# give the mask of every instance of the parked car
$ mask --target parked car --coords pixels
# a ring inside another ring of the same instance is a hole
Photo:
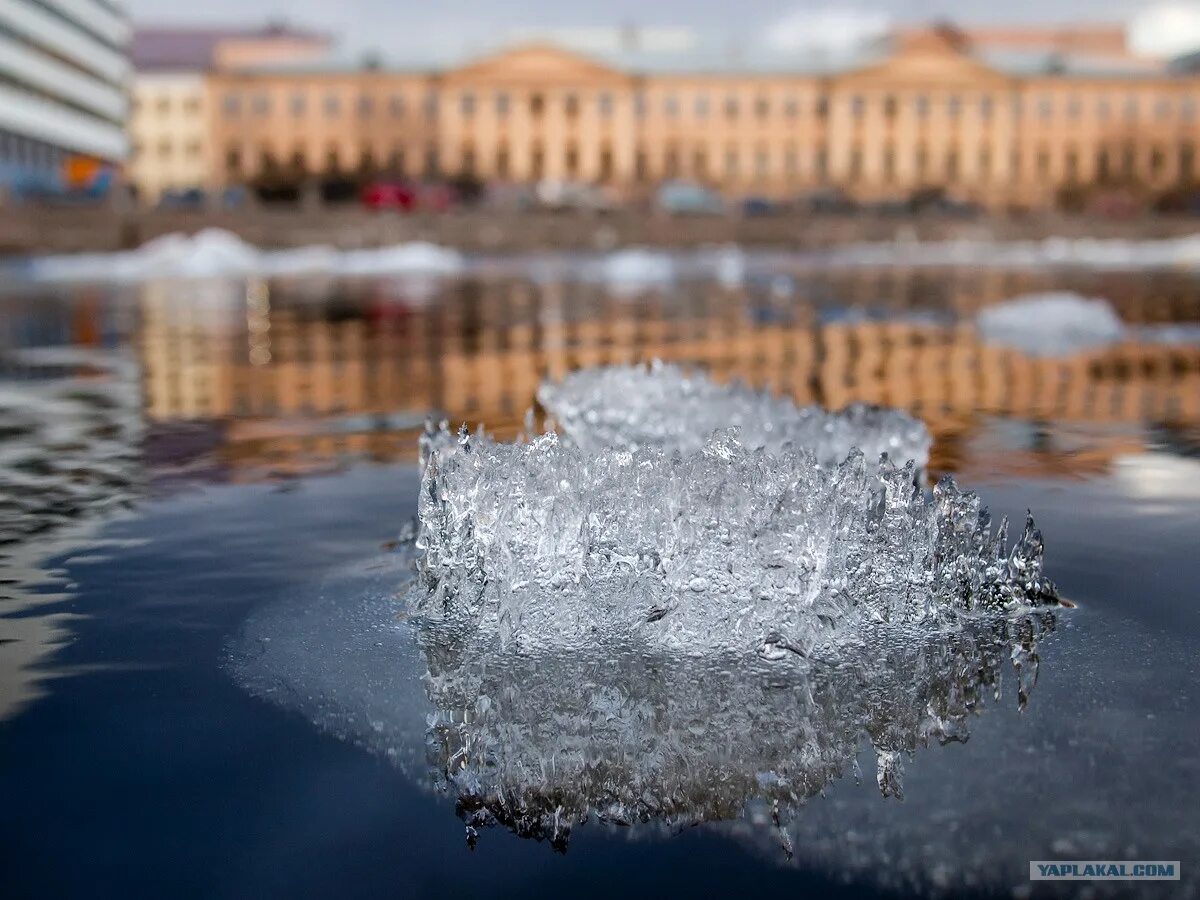
[[[746,197],[742,202],[742,214],[747,217],[761,217],[775,215],[785,211],[785,207],[782,203],[760,196]]]
[[[535,190],[535,200],[538,208],[550,211],[570,211],[607,212],[615,207],[614,198],[600,185],[566,181],[542,181],[537,184]]]
[[[377,181],[366,185],[361,192],[361,200],[363,205],[373,210],[411,211],[417,204],[417,194],[410,186],[401,182]]]
[[[701,185],[689,182],[675,181],[665,183],[659,188],[656,198],[656,205],[659,210],[672,214],[684,214],[719,215],[725,213],[725,203],[719,195]]]
[[[185,189],[168,189],[163,191],[157,204],[160,209],[185,210],[201,210],[206,206],[207,196],[202,189],[193,187]]]
[[[815,189],[799,198],[799,205],[802,210],[815,214],[844,214],[856,212],[859,205],[840,188],[832,187]]]

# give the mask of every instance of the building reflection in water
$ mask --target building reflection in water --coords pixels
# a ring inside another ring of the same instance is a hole
[[[735,378],[834,408],[858,401],[898,406],[924,418],[935,437],[933,470],[1013,469],[1027,474],[1102,471],[1116,455],[1143,448],[1147,426],[1186,442],[1200,424],[1200,345],[1131,341],[1062,358],[1031,358],[1016,350],[983,344],[972,321],[979,308],[1026,292],[1066,288],[1107,298],[1131,326],[1200,322],[1200,283],[1180,275],[1081,274],[1066,278],[1032,272],[887,269],[837,273],[799,282],[765,281],[734,290],[712,283],[684,283],[669,291],[617,297],[598,284],[476,279],[437,285],[390,280],[351,282],[205,282],[146,285],[140,296],[139,350],[148,420],[168,430],[184,422],[214,423],[220,465],[234,480],[332,466],[347,458],[406,459],[412,456],[414,431],[429,412],[487,426],[502,435],[515,431],[541,380],[577,367],[660,359],[702,366],[720,380]],[[1005,431],[995,459],[982,460],[978,435],[983,415],[1030,422],[1021,432]]]

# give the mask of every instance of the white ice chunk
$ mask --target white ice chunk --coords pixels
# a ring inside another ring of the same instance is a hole
[[[323,273],[337,275],[413,274],[442,276],[458,274],[464,267],[463,257],[457,251],[422,242],[377,248],[341,251],[326,245],[264,252],[229,231],[210,227],[191,236],[175,232],[152,240],[135,250],[115,253],[68,254],[35,258],[29,262],[25,275],[39,281],[100,281],[133,282],[164,278],[243,277],[249,275],[293,275]]]
[[[544,435],[526,443],[506,444],[464,434],[456,446],[445,433],[425,439],[426,467],[418,509],[419,585],[412,593],[413,610],[424,619],[525,648],[584,648],[602,637],[615,637],[673,651],[704,653],[721,650],[804,657],[860,622],[941,623],[978,609],[1012,609],[1053,597],[1054,587],[1041,575],[1042,542],[1031,520],[1016,547],[1009,553],[1004,524],[995,535],[977,497],[944,480],[929,498],[915,483],[915,466],[869,468],[857,449],[837,468],[820,467],[808,451],[747,450],[732,431],[714,435],[697,453],[656,447],[596,452]]]
[[[856,446],[873,466],[884,452],[900,464],[913,459],[919,468],[927,464],[931,438],[924,424],[901,411],[856,404],[836,413],[813,406],[798,408],[789,400],[737,384],[720,385],[698,372],[688,372],[677,366],[659,363],[650,366],[619,366],[581,370],[568,375],[559,383],[543,383],[537,397],[571,441],[587,449],[656,447],[694,452],[700,449],[714,431],[734,427],[740,429],[739,442],[750,449],[764,448],[777,452],[787,446],[811,452],[822,466],[839,464]]]
[[[1107,300],[1084,297],[1069,291],[1021,296],[984,309],[976,316],[977,327],[985,342],[1014,348],[1033,356],[1066,356],[1118,342],[1126,335],[1125,326]]]

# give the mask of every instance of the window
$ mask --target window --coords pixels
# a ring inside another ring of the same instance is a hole
[[[510,165],[510,156],[508,148],[506,144],[501,144],[497,147],[495,167],[497,178],[506,179],[509,177]]]
[[[884,116],[890,121],[896,117],[898,110],[898,106],[896,98],[892,95],[887,95],[884,100],[883,106]]]
[[[427,177],[434,178],[438,176],[440,171],[440,160],[437,148],[435,145],[426,146],[424,162],[424,173]]]
[[[1096,110],[1096,115],[1099,120],[1108,120],[1111,115],[1111,103],[1107,97],[1102,97],[1097,99]]]
[[[856,180],[861,178],[863,170],[863,157],[862,148],[856,145],[851,149],[848,167],[848,174],[850,178]]]
[[[1049,176],[1050,170],[1050,153],[1045,147],[1038,149],[1036,160],[1036,169],[1040,178],[1045,179]]]
[[[736,175],[738,168],[738,156],[737,149],[732,146],[726,149],[725,158],[725,172],[728,177],[732,177]]]
[[[645,117],[647,110],[647,102],[645,94],[639,91],[635,94],[634,101],[634,109],[636,117],[640,119]]]
[[[985,146],[980,148],[979,153],[978,167],[981,178],[986,179],[990,176],[992,165],[992,157],[990,148]]]
[[[361,95],[358,99],[357,108],[360,118],[370,118],[374,107],[373,98],[368,95]]]
[[[544,171],[544,152],[540,144],[536,144],[531,148],[530,155],[530,163],[531,175],[533,179],[539,180],[543,177]]]
[[[1067,110],[1068,119],[1077,120],[1081,117],[1082,111],[1082,104],[1080,100],[1077,96],[1073,96],[1068,99]]]
[[[474,173],[476,169],[476,154],[473,144],[467,143],[461,148],[460,155],[460,168],[462,173],[470,175]]]
[[[990,95],[986,95],[980,98],[980,102],[979,109],[981,118],[985,120],[991,120],[994,110],[994,100]]]
[[[307,164],[305,152],[303,148],[298,147],[292,153],[290,161],[290,165],[294,172],[302,173],[307,171]]]
[[[336,145],[331,145],[327,148],[326,157],[326,171],[332,173],[337,173],[340,169],[340,159],[339,150]]]
[[[709,113],[709,101],[707,96],[703,95],[697,95],[694,104],[694,113],[697,119],[706,119]]]
[[[921,119],[928,118],[930,107],[930,101],[927,95],[921,94],[916,97],[915,102],[915,109],[917,117]]]
[[[1042,120],[1048,120],[1052,118],[1053,114],[1053,99],[1050,95],[1045,95],[1040,98],[1038,106],[1039,116]]]
[[[424,101],[424,112],[427,120],[433,121],[437,119],[439,110],[439,104],[437,92],[429,91],[426,95]]]
[[[756,99],[755,108],[756,114],[759,119],[767,119],[770,113],[770,105],[769,100],[765,97],[760,97]]]
[[[927,173],[928,167],[928,150],[924,144],[919,144],[916,149],[915,153],[914,164],[918,177],[924,178]]]
[[[1185,141],[1179,146],[1179,181],[1190,183],[1195,179],[1195,151],[1192,143]]]
[[[1196,107],[1194,98],[1190,96],[1186,96],[1180,99],[1179,115],[1181,120],[1185,122],[1192,122],[1195,118]]]
[[[766,179],[769,173],[769,155],[766,149],[761,147],[756,151],[755,158],[755,173],[757,178],[761,180]]]
[[[599,177],[601,181],[607,181],[612,178],[614,167],[614,160],[612,148],[608,144],[601,147],[599,163]]]
[[[1078,180],[1079,170],[1079,159],[1078,150],[1069,147],[1064,158],[1064,163],[1065,173],[1067,181],[1074,183]]]
[[[194,160],[200,158],[202,151],[202,145],[200,141],[196,140],[191,140],[186,147],[186,154],[188,158]]]
[[[882,161],[882,167],[884,180],[889,183],[893,182],[895,178],[895,150],[893,146],[889,144],[884,147]]]
[[[496,115],[500,118],[505,118],[509,115],[510,109],[510,95],[504,91],[496,95],[495,100],[495,107]]]
[[[240,171],[241,167],[241,149],[235,146],[229,146],[226,151],[226,168],[229,173],[236,173]]]
[[[264,93],[258,93],[253,100],[253,111],[256,116],[264,116],[268,114],[270,110],[270,99],[268,95]]]
[[[1157,178],[1162,174],[1165,167],[1165,155],[1161,147],[1152,147],[1150,155],[1150,171],[1152,176]]]
[[[1102,183],[1108,181],[1110,174],[1110,160],[1109,153],[1107,148],[1102,147],[1097,151],[1096,162],[1096,180]]]
[[[572,178],[577,176],[579,168],[579,153],[578,148],[575,144],[570,144],[566,147],[564,159],[564,165],[567,175]]]
[[[474,116],[476,102],[474,93],[463,93],[460,100],[461,110],[463,117],[469,118]]]
[[[333,118],[340,114],[340,99],[337,95],[329,94],[324,98],[324,110],[327,117]]]
[[[579,113],[579,101],[577,95],[573,94],[569,94],[565,97],[564,104],[565,115],[570,119],[576,118]]]
[[[198,114],[201,109],[201,100],[196,97],[188,97],[183,104],[184,110],[187,114],[192,115]]]
[[[608,93],[601,93],[598,98],[598,108],[600,116],[607,118],[612,115],[614,108],[614,99],[612,94]]]
[[[300,93],[292,94],[289,106],[293,116],[299,118],[305,114],[306,106],[306,99],[304,95]]]
[[[392,150],[389,156],[388,165],[390,172],[403,176],[406,172],[406,154],[404,148],[400,146],[396,146]]]
[[[530,97],[529,106],[531,115],[536,118],[540,118],[544,111],[545,101],[543,95],[539,93],[535,93]]]
[[[962,101],[960,96],[956,95],[950,95],[947,100],[947,112],[950,117],[956,119],[960,117],[962,109]]]
[[[796,148],[789,144],[785,149],[784,158],[784,172],[790,177],[795,176],[798,172],[798,156]]]
[[[677,147],[671,143],[666,149],[664,159],[664,174],[666,178],[673,179],[679,177],[679,155]]]
[[[157,149],[157,153],[160,158],[165,159],[169,158],[171,156],[173,148],[169,140],[164,140],[159,142]]]
[[[797,98],[793,96],[788,96],[784,102],[784,114],[787,118],[792,119],[796,118],[799,113],[799,102]]]
[[[162,96],[157,100],[156,109],[159,114],[166,114],[170,112],[171,106],[171,102],[169,96]]]
[[[1126,99],[1125,108],[1125,119],[1128,121],[1136,121],[1138,117],[1138,99],[1134,96],[1130,96]]]
[[[707,150],[703,147],[696,147],[693,153],[693,175],[698,179],[704,179],[707,175]]]
[[[828,177],[828,153],[826,148],[822,146],[817,148],[814,157],[814,169],[818,178],[823,181]]]
[[[866,101],[861,95],[855,95],[851,100],[851,110],[852,116],[856,119],[862,119],[865,113]]]
[[[403,95],[394,95],[389,98],[389,111],[393,118],[403,118],[406,112],[406,103]]]
[[[1171,108],[1171,104],[1169,99],[1164,97],[1158,100],[1155,107],[1155,113],[1158,120],[1164,121],[1170,118]]]
[[[736,119],[739,111],[738,99],[734,96],[731,95],[726,98],[724,108],[726,118],[731,119]]]
[[[677,118],[679,111],[678,97],[669,94],[664,100],[664,113],[666,117],[672,119]]]
[[[239,95],[235,94],[229,94],[224,97],[222,105],[224,113],[228,117],[235,117],[239,115],[241,110],[241,99]]]

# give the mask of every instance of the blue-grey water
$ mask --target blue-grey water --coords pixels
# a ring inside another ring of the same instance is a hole
[[[1200,552],[1200,280],[1177,273],[980,272],[869,270],[729,286],[703,282],[612,292],[597,284],[477,278],[459,281],[236,281],[12,290],[0,298],[0,867],[5,897],[575,896],[778,893],[824,896],[930,893],[1036,896],[1080,893],[1028,881],[1029,859],[1180,859],[1181,882],[1143,886],[1145,895],[1193,895],[1200,833],[1200,755],[1197,751]],[[424,661],[396,614],[395,536],[416,508],[416,432],[430,412],[513,433],[540,379],[579,366],[655,358],[678,360],[834,407],[857,400],[898,405],[926,419],[935,440],[930,466],[977,490],[997,515],[1034,510],[1047,542],[1047,572],[1075,604],[1039,642],[1039,676],[1022,711],[1011,680],[969,720],[970,740],[922,748],[904,760],[903,799],[881,796],[868,748],[861,755],[862,778],[834,777],[789,823],[790,859],[775,829],[751,815],[673,831],[587,824],[574,829],[565,853],[502,826],[485,829],[471,850],[453,796],[437,787],[428,755]],[[1055,289],[1107,299],[1129,330],[1124,340],[1053,358],[986,344],[972,328],[976,311],[1015,295]]]

